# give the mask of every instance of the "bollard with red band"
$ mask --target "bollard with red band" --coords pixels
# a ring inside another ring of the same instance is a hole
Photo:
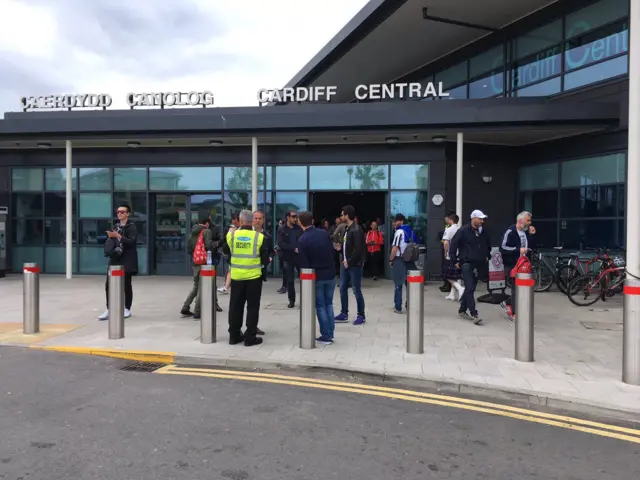
[[[406,337],[406,349],[409,354],[424,354],[424,275],[422,271],[414,270],[407,271],[407,314]]]
[[[517,272],[515,279],[516,311],[515,314],[515,360],[523,362],[534,362],[534,291],[535,279],[533,273],[527,273]]]
[[[316,297],[315,293],[316,277],[315,269],[303,269],[300,270],[300,289],[301,293],[300,314],[300,323],[299,332],[300,330],[299,344],[301,349],[313,349],[316,345],[316,324],[315,301]]]
[[[39,278],[40,270],[38,265],[34,263],[25,263],[23,266],[23,334],[36,334],[40,332],[39,285]]]
[[[640,317],[640,280],[627,273],[624,286],[623,311],[623,359],[622,378],[623,382],[632,385],[640,385],[640,322],[635,321]]]
[[[124,266],[109,266],[108,274],[109,298],[109,322],[108,327],[110,340],[124,339],[124,281],[125,273]]]
[[[200,338],[202,344],[212,344],[217,342],[217,312],[215,307],[216,277],[216,271],[214,265],[203,265],[200,270],[199,289],[199,296],[201,319],[201,333]]]

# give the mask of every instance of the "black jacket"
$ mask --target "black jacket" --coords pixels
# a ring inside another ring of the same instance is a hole
[[[504,265],[515,266],[520,256],[520,250],[522,247],[522,243],[515,224],[514,224],[505,231],[499,248],[501,253]],[[531,249],[535,248],[535,238],[527,232],[525,232],[527,240],[528,248]]]
[[[491,258],[491,245],[489,236],[486,229],[483,226],[482,231],[474,230],[470,223],[460,228],[453,237],[449,249],[449,254],[453,264],[457,264],[472,263],[477,264],[484,263]]]
[[[356,266],[363,266],[366,260],[366,251],[367,253],[365,236],[361,226],[354,222],[345,229],[346,241],[346,250],[343,254],[343,259],[346,258],[349,267]],[[341,244],[344,248],[344,239],[342,239]]]
[[[138,272],[137,233],[137,229],[135,223],[129,219],[123,227],[119,222],[114,225],[113,230],[117,231],[122,237],[121,242],[123,253],[117,257],[110,257],[109,262],[109,266],[119,265],[123,266],[126,274],[136,275]]]
[[[297,224],[290,228],[285,225],[279,228],[277,234],[278,236],[277,241],[278,249],[282,252],[283,258],[286,261],[296,260],[297,256],[295,250],[298,246],[298,240],[302,234],[302,230]]]

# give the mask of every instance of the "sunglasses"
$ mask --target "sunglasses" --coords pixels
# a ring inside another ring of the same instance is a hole
[[[125,214],[129,212],[126,210],[117,210],[117,214]]]

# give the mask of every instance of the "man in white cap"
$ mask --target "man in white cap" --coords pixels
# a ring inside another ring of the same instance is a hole
[[[460,300],[459,316],[464,319],[471,320],[476,325],[481,325],[482,321],[476,309],[474,294],[477,282],[477,272],[482,272],[487,267],[487,263],[491,257],[491,245],[489,237],[483,226],[484,221],[487,217],[481,210],[474,210],[471,214],[471,221],[459,229],[451,241],[449,251],[451,263],[460,268],[465,288]]]

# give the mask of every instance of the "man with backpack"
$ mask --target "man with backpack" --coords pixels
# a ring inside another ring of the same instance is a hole
[[[399,314],[402,313],[402,293],[403,287],[406,283],[407,270],[416,270],[416,262],[419,256],[419,249],[416,242],[417,238],[410,226],[404,224],[406,217],[401,213],[397,213],[394,218],[394,226],[396,230],[394,235],[390,257],[390,265],[393,269],[394,293],[394,312]]]
[[[211,228],[212,222],[210,215],[206,212],[199,220],[199,224],[194,226],[191,232],[187,245],[187,249],[193,264],[193,286],[185,301],[180,313],[182,316],[190,316],[195,320],[200,319],[200,310],[201,300],[199,296],[199,283],[201,266],[209,264],[213,264],[213,257],[216,253],[219,243],[219,238],[215,239]],[[221,312],[222,310],[218,304],[215,292],[214,295],[216,306],[216,311]],[[195,307],[192,313],[190,309],[190,305],[195,300]]]

